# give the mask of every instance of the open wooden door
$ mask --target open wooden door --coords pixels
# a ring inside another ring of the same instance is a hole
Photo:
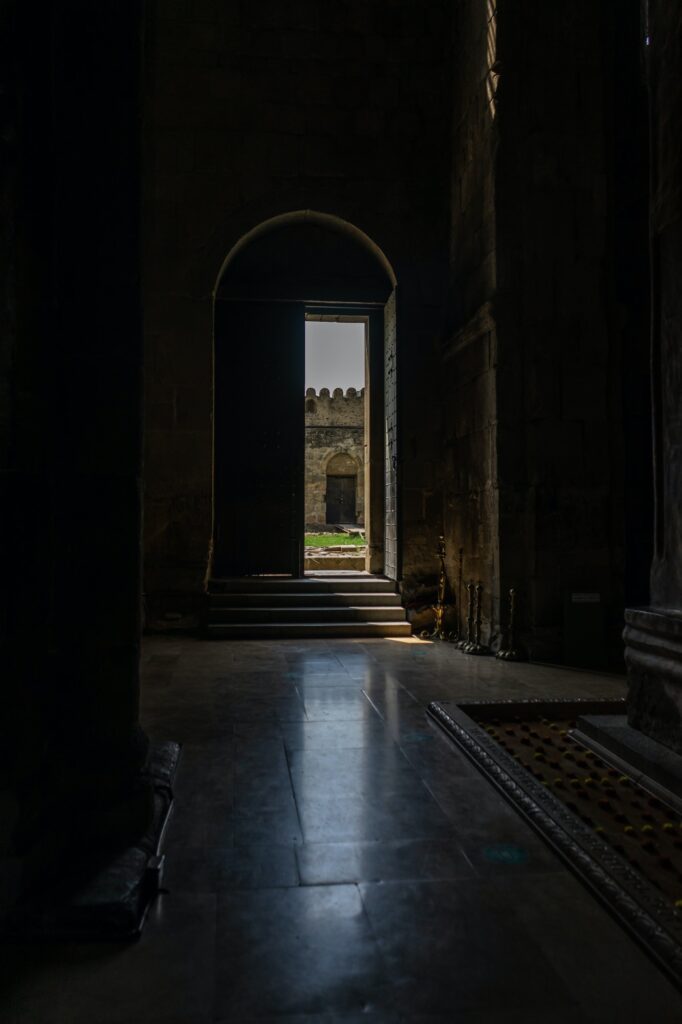
[[[217,300],[215,310],[214,531],[213,575],[217,577],[269,574],[303,575],[304,484],[304,432],[305,312],[302,304],[270,302],[258,303]]]

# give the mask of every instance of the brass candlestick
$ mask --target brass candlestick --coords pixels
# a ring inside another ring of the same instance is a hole
[[[509,588],[509,618],[507,630],[507,646],[500,648],[496,655],[497,659],[514,662],[526,660],[525,656],[515,646],[515,587]]]
[[[437,593],[437,600],[434,606],[435,622],[433,631],[430,633],[426,630],[422,631],[421,635],[423,639],[438,639],[443,640],[447,639],[443,628],[444,616],[446,605],[445,601],[447,589],[447,579],[445,563],[446,550],[444,536],[440,535],[439,539],[437,553],[440,560],[440,569]]]
[[[441,534],[439,538],[438,549],[438,554],[440,561],[440,570],[437,597],[437,602],[435,608],[435,632],[439,639],[444,639],[443,626],[447,581],[445,565],[445,557],[446,551],[444,538]]]
[[[475,632],[473,643],[468,644],[465,649],[469,654],[482,655],[489,653],[489,647],[481,642],[482,610],[482,599],[483,587],[480,582],[475,586],[476,602],[476,609]]]

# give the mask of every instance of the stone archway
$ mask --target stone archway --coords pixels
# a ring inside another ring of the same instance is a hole
[[[347,452],[337,452],[329,458],[326,468],[325,479],[325,520],[327,524],[357,525],[360,516],[361,481],[362,475],[357,460]]]
[[[301,211],[271,219],[248,232],[232,249],[223,266],[215,294],[214,339],[214,415],[213,576],[278,573],[301,575],[303,570],[304,488],[303,459],[303,327],[306,316],[353,315],[368,322],[368,440],[371,490],[364,513],[371,523],[368,569],[397,577],[397,416],[395,358],[395,276],[384,254],[360,229],[329,214]]]

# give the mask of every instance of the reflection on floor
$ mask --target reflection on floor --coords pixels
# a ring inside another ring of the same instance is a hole
[[[631,1024],[680,1022],[680,997],[647,958],[423,713],[433,699],[621,696],[624,682],[613,677],[470,658],[450,647],[411,640],[206,642],[161,637],[146,643],[142,720],[151,735],[184,742],[175,813],[167,836],[167,894],[159,898],[141,940],[135,945],[16,949],[5,961],[4,1021],[39,1024],[200,1024],[255,1021],[486,1024]]]

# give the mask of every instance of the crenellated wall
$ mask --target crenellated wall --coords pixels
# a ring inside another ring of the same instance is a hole
[[[364,419],[364,406],[365,388],[358,390],[351,387],[345,391],[341,388],[335,388],[332,392],[327,388],[321,388],[318,392],[313,388],[306,388],[305,418],[306,427],[319,427],[329,425],[339,426],[362,427]]]

